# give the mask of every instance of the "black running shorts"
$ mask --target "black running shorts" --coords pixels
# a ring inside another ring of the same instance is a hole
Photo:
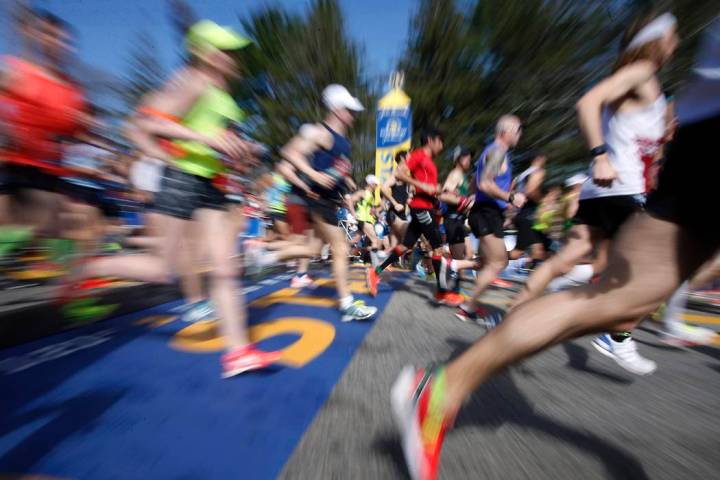
[[[496,203],[484,202],[475,203],[470,213],[468,220],[472,233],[478,238],[484,237],[488,235],[493,235],[498,238],[504,238],[504,215],[502,210]]]
[[[598,228],[603,231],[604,235],[608,238],[613,238],[623,223],[631,216],[635,213],[642,210],[642,198],[634,195],[622,195],[580,200],[577,213],[573,219],[573,224],[580,224]]]
[[[427,240],[430,244],[432,249],[436,249],[442,246],[442,242],[438,225],[431,210],[421,209],[411,209],[411,220],[402,243],[406,248],[410,249],[414,247],[421,235],[424,235]]]
[[[547,235],[533,228],[535,221],[533,216],[519,215],[515,218],[514,223],[517,229],[517,244],[515,248],[516,250],[525,251],[533,245],[542,244],[547,250],[551,242]]]
[[[221,210],[225,209],[227,201],[224,194],[212,184],[211,179],[194,175],[172,167],[166,167],[164,171],[159,192],[155,195],[154,212],[185,220],[190,220],[196,210],[202,209]]]
[[[447,243],[450,245],[464,244],[466,236],[465,223],[465,219],[464,215],[450,214],[445,217],[444,222]]]
[[[648,213],[657,218],[675,223],[683,227],[699,238],[703,238],[716,245],[720,245],[720,223],[717,212],[718,204],[718,182],[720,178],[720,160],[717,150],[716,137],[720,131],[720,115],[681,127],[669,147],[665,164],[660,174],[658,189],[650,195],[647,204]]]

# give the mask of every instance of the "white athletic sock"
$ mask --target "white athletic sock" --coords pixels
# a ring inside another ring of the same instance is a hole
[[[376,251],[370,251],[370,254],[371,264],[373,268],[378,266],[380,262],[379,263],[378,254]]]
[[[273,265],[279,262],[277,253],[273,252],[265,252],[258,257],[258,266],[263,267]]]
[[[340,298],[339,302],[341,311],[342,310],[346,310],[352,306],[354,300],[352,295],[342,298]]]
[[[668,301],[666,305],[666,309],[663,320],[665,327],[668,331],[672,331],[674,326],[675,327],[683,323],[680,319],[681,312],[684,310],[686,303],[686,296],[688,292],[688,282],[686,281],[679,287]]]
[[[551,291],[558,291],[576,286],[579,284],[589,283],[593,276],[594,272],[591,264],[586,264],[582,265],[577,265],[568,273],[555,279],[549,284],[548,289]]]
[[[576,265],[565,277],[577,283],[589,283],[594,275],[594,271],[591,264],[584,264],[580,265]]]

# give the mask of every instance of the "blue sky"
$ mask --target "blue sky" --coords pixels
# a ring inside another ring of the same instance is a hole
[[[172,68],[177,60],[175,54],[174,36],[167,18],[166,0],[33,0],[33,4],[51,11],[72,24],[80,33],[79,55],[85,62],[120,77],[126,68],[133,40],[140,31],[150,32],[158,46],[159,58],[168,69]],[[385,77],[393,68],[406,44],[409,22],[417,3],[413,0],[340,0],[348,31],[365,49],[366,72],[372,77],[380,76]],[[305,10],[309,2],[305,0],[188,0],[200,17],[211,19],[221,24],[240,27],[238,14],[245,15],[265,5],[279,4],[291,11],[300,12]],[[8,34],[0,34],[0,53],[12,52],[15,47]],[[0,11],[0,29],[6,33],[7,12]]]

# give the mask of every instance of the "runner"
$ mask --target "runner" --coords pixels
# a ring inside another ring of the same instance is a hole
[[[592,332],[631,330],[642,316],[649,313],[701,265],[717,253],[720,243],[720,230],[715,224],[709,232],[705,213],[694,209],[698,202],[707,206],[718,205],[713,186],[720,173],[720,164],[706,155],[713,147],[720,119],[720,21],[716,19],[711,28],[711,42],[704,44],[704,52],[713,54],[704,59],[686,88],[686,96],[676,99],[680,128],[672,145],[656,191],[648,201],[648,212],[634,215],[616,236],[608,266],[599,283],[549,295],[524,303],[510,313],[504,321],[451,363],[428,370],[403,369],[392,390],[392,405],[402,438],[402,444],[411,477],[415,479],[434,479],[437,475],[440,453],[446,429],[450,428],[464,400],[494,373],[552,345]],[[629,53],[641,55],[662,53],[667,59],[677,43],[674,16],[664,14],[629,32],[622,46]],[[621,76],[611,85],[617,96],[653,81],[656,67],[644,63],[620,69]],[[609,182],[616,172],[599,170],[595,172],[594,182]],[[648,95],[660,95],[658,87]],[[652,43],[652,48],[639,48]]]
[[[580,124],[587,141],[593,148],[590,152],[594,159],[591,171],[594,181],[585,183],[581,191],[579,206],[567,243],[559,253],[534,271],[513,304],[513,308],[542,294],[552,279],[571,271],[580,260],[596,250],[601,259],[605,258],[609,243],[624,221],[642,208],[647,187],[647,171],[660,155],[667,129],[666,120],[667,102],[656,75],[660,68],[670,60],[676,46],[676,42],[667,44],[668,52],[657,52],[644,46],[623,52],[615,66],[614,73],[589,91],[578,103]],[[616,332],[595,338],[593,345],[599,352],[615,360],[621,367],[640,375],[650,374],[657,368],[655,363],[640,356],[629,332]],[[645,74],[649,69],[654,73],[649,80]],[[623,90],[618,88],[618,84],[623,84]]]
[[[439,196],[440,200],[446,204],[447,210],[444,216],[444,223],[446,235],[446,242],[449,246],[451,258],[457,260],[466,260],[466,247],[465,240],[467,236],[465,228],[467,213],[473,205],[473,199],[469,196],[469,180],[467,174],[471,167],[473,154],[469,149],[458,146],[453,153],[454,167],[448,175],[443,188],[443,193]],[[460,272],[453,272],[452,276],[454,283],[452,290],[456,293],[460,293],[460,285],[461,277]]]
[[[533,159],[530,167],[513,180],[514,187],[512,190],[522,193],[526,196],[527,200],[525,204],[516,215],[513,221],[518,231],[517,243],[514,249],[508,254],[511,260],[519,259],[530,249],[530,265],[527,267],[531,269],[536,265],[547,258],[548,254],[546,247],[547,237],[543,236],[535,227],[537,210],[543,198],[543,184],[546,173],[545,166],[547,159],[544,155],[538,154]]]
[[[398,179],[396,174],[399,170],[404,169],[408,154],[404,149],[396,153],[395,158],[395,168],[386,182],[381,188],[381,192],[386,199],[390,202],[391,206],[387,213],[387,220],[392,230],[391,243],[387,252],[388,255],[400,242],[403,239],[409,223],[407,216],[407,206],[410,196],[408,185]],[[398,259],[401,263],[402,258]]]
[[[438,225],[433,213],[440,189],[437,183],[437,169],[432,157],[437,155],[443,150],[443,138],[441,133],[434,129],[428,129],[420,135],[421,147],[411,153],[406,163],[406,168],[397,171],[396,176],[399,180],[415,187],[416,193],[409,205],[412,217],[402,243],[388,257],[380,266],[368,268],[367,279],[368,289],[371,295],[376,296],[379,279],[379,274],[389,266],[396,262],[406,251],[413,248],[421,235],[425,236],[432,249],[432,265],[436,276],[437,290],[434,298],[438,303],[456,306],[462,302],[463,297],[453,292],[447,290],[447,274],[448,266],[443,257],[443,248]]]
[[[210,255],[210,295],[212,306],[202,301],[196,306],[212,316],[217,308],[219,322],[227,343],[227,353],[221,358],[223,378],[270,365],[279,358],[279,352],[265,353],[251,344],[247,335],[245,308],[239,307],[236,292],[235,238],[237,225],[226,208],[226,196],[212,183],[225,169],[217,152],[221,152],[240,168],[256,148],[225,129],[231,121],[241,121],[243,114],[227,91],[229,79],[239,76],[231,53],[248,45],[247,38],[207,20],[194,24],[187,34],[187,46],[193,60],[163,88],[147,97],[132,120],[128,135],[144,153],[167,162],[159,193],[155,197],[155,211],[164,215],[162,245],[157,255],[138,255],[99,259],[89,264],[85,272],[87,276],[113,276],[163,283],[171,281],[175,272],[181,272],[199,280],[194,270],[206,253]],[[177,266],[177,259],[184,250],[190,254],[187,265]],[[199,240],[183,248],[181,241],[195,238]],[[171,144],[164,139],[173,139]]]
[[[65,72],[73,40],[71,27],[57,16],[45,11],[28,10],[22,11],[19,21],[21,34],[28,44],[28,51],[35,53],[33,60],[16,57],[5,57],[0,72],[0,113],[4,145],[0,145],[0,161],[3,165],[2,203],[6,204],[7,222],[30,225],[36,233],[49,237],[58,237],[62,228],[59,217],[67,185],[58,178],[66,172],[60,164],[63,146],[59,139],[63,136],[71,137],[85,128],[86,97],[77,82]],[[22,191],[29,192],[21,208],[13,203]]]
[[[522,132],[522,126],[518,117],[511,115],[506,115],[497,120],[495,141],[486,147],[477,163],[475,202],[469,216],[469,224],[474,235],[480,239],[480,248],[486,257],[483,267],[477,274],[475,287],[469,300],[459,306],[455,315],[462,321],[479,322],[486,314],[485,310],[480,308],[478,302],[480,296],[488,286],[508,264],[508,256],[504,239],[504,211],[510,204],[516,208],[522,208],[526,200],[524,193],[510,191],[512,174],[508,151],[518,145]]]
[[[365,188],[356,192],[349,196],[347,203],[348,209],[358,222],[358,229],[363,232],[370,243],[369,248],[369,253],[372,267],[379,265],[378,252],[381,243],[375,230],[375,225],[377,220],[373,213],[375,209],[375,191],[378,187],[379,183],[375,175],[368,175],[365,180],[366,184]]]
[[[298,134],[282,149],[285,160],[279,167],[288,181],[293,184],[293,194],[287,208],[287,218],[294,233],[305,232],[311,225],[319,238],[331,245],[333,274],[338,293],[341,321],[368,320],[376,314],[377,308],[364,305],[363,301],[356,301],[351,293],[348,280],[349,260],[349,248],[344,231],[338,225],[337,212],[345,200],[344,195],[351,180],[350,143],[345,135],[354,122],[356,114],[364,109],[359,100],[352,96],[344,86],[334,84],[325,88],[322,96],[327,112],[323,123],[302,126]],[[255,263],[262,266],[274,264],[296,258],[312,258],[319,255],[322,242],[314,246],[301,245],[274,252],[257,251],[253,253]]]

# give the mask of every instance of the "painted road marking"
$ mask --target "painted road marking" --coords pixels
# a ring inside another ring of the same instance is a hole
[[[295,368],[301,368],[324,352],[330,345],[335,337],[335,327],[330,323],[307,317],[285,317],[256,325],[249,327],[249,334],[251,341],[256,342],[279,335],[288,334],[299,335],[299,338],[290,345],[281,350],[282,354],[280,361]],[[214,353],[222,351],[225,347],[225,341],[220,332],[216,321],[195,323],[179,331],[170,343],[171,347],[178,350],[193,353]]]
[[[716,325],[720,325],[720,316],[714,315],[706,315],[685,313],[681,316],[686,321],[694,323]]]

